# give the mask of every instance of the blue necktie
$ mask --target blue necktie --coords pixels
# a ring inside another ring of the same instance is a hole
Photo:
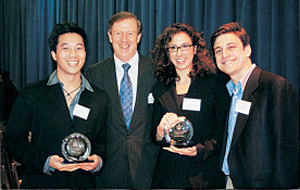
[[[124,75],[121,81],[120,92],[120,96],[121,100],[122,108],[126,123],[127,127],[128,130],[131,122],[132,115],[132,113],[133,94],[132,85],[130,78],[128,74],[128,70],[129,70],[131,66],[127,63],[125,64],[122,65],[122,66],[124,70]]]

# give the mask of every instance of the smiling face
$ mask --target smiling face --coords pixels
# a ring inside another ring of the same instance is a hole
[[[191,71],[194,55],[196,52],[196,46],[191,46],[188,50],[184,51],[180,48],[173,52],[168,52],[170,61],[172,62],[175,67],[177,73],[183,73],[187,74]],[[184,32],[180,32],[180,33],[174,35],[168,45],[168,48],[176,47],[180,47],[188,45],[192,45],[192,41],[189,35]]]
[[[251,53],[251,49],[250,44],[243,48],[243,45],[241,41],[235,34],[231,33],[227,33],[221,35],[216,38],[214,45],[214,52],[217,65],[219,69],[230,76],[233,81],[233,82],[237,82],[247,71],[251,65],[251,61],[250,57]]]
[[[137,50],[138,43],[140,42],[141,34],[138,34],[138,30],[137,21],[133,18],[128,18],[121,20],[114,23],[112,27],[111,32],[108,32],[109,39],[112,44],[114,50],[115,56],[119,59],[124,62],[127,62],[136,54]]]
[[[57,62],[57,73],[59,77],[71,76],[80,75],[80,71],[84,64],[86,59],[86,52],[83,40],[81,36],[79,34],[75,33],[66,33],[59,36],[56,50],[56,54],[54,51],[51,51],[52,58]]]

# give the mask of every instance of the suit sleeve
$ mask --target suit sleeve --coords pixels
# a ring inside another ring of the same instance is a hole
[[[29,132],[33,123],[34,117],[34,104],[29,102],[29,99],[34,99],[35,96],[27,91],[23,91],[18,97],[16,101],[9,120],[6,130],[4,134],[4,141],[3,145],[5,149],[12,158],[18,162],[39,172],[43,172],[43,168],[48,156],[43,150],[29,142],[28,135],[29,137]]]
[[[105,155],[106,151],[106,145],[105,147],[106,142],[106,138],[107,122],[108,105],[108,101],[109,101],[107,96],[104,92],[99,96],[98,101],[99,99],[98,105],[100,106],[97,119],[95,129],[96,127],[95,134],[95,139],[96,139],[93,143],[94,148],[93,149],[93,154],[96,154],[101,157],[104,162],[106,159]]]
[[[226,88],[226,81],[222,78],[216,77],[216,79],[221,79],[219,80],[215,80],[214,87],[214,92],[213,111],[214,114],[212,118],[216,120],[216,124],[213,128],[214,132],[212,136],[202,144],[200,144],[200,143],[196,145],[198,154],[198,159],[204,159],[204,160],[214,155],[220,151],[223,141],[224,134],[225,130],[230,98]]]
[[[287,80],[278,80],[273,87],[272,108],[269,109],[272,113],[271,121],[274,128],[273,141],[275,146],[273,156],[274,161],[273,164],[273,171],[272,173],[273,177],[272,182],[274,183],[274,187],[278,188],[287,187],[292,187],[296,188],[299,187],[299,100],[297,95],[295,91]]]
[[[159,95],[159,90],[162,90],[156,87],[158,86],[154,86],[153,91],[153,95],[155,100],[153,106],[152,124],[151,133],[151,138],[154,143],[158,145],[169,146],[164,137],[161,141],[157,141],[156,139],[157,127],[159,124],[162,118],[166,112],[160,102],[159,98],[160,94]]]

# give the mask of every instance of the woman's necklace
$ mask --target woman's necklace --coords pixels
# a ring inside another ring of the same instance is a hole
[[[66,92],[66,93],[67,97],[66,97],[68,101],[72,100],[71,94],[78,90],[80,88],[81,84],[76,88],[76,89],[70,92],[67,92],[68,91],[63,88],[64,92]]]

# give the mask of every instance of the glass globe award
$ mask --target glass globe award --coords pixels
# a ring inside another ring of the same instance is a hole
[[[165,137],[166,141],[173,145],[177,147],[187,147],[192,146],[192,144],[191,140],[193,136],[194,131],[191,122],[184,117],[179,117],[177,123],[170,128],[168,132],[170,133],[165,133]]]
[[[62,152],[63,155],[68,162],[73,163],[83,162],[86,161],[86,160],[90,154],[91,150],[91,144],[88,138],[82,134],[80,133],[73,133],[64,138],[64,139],[61,146]]]

